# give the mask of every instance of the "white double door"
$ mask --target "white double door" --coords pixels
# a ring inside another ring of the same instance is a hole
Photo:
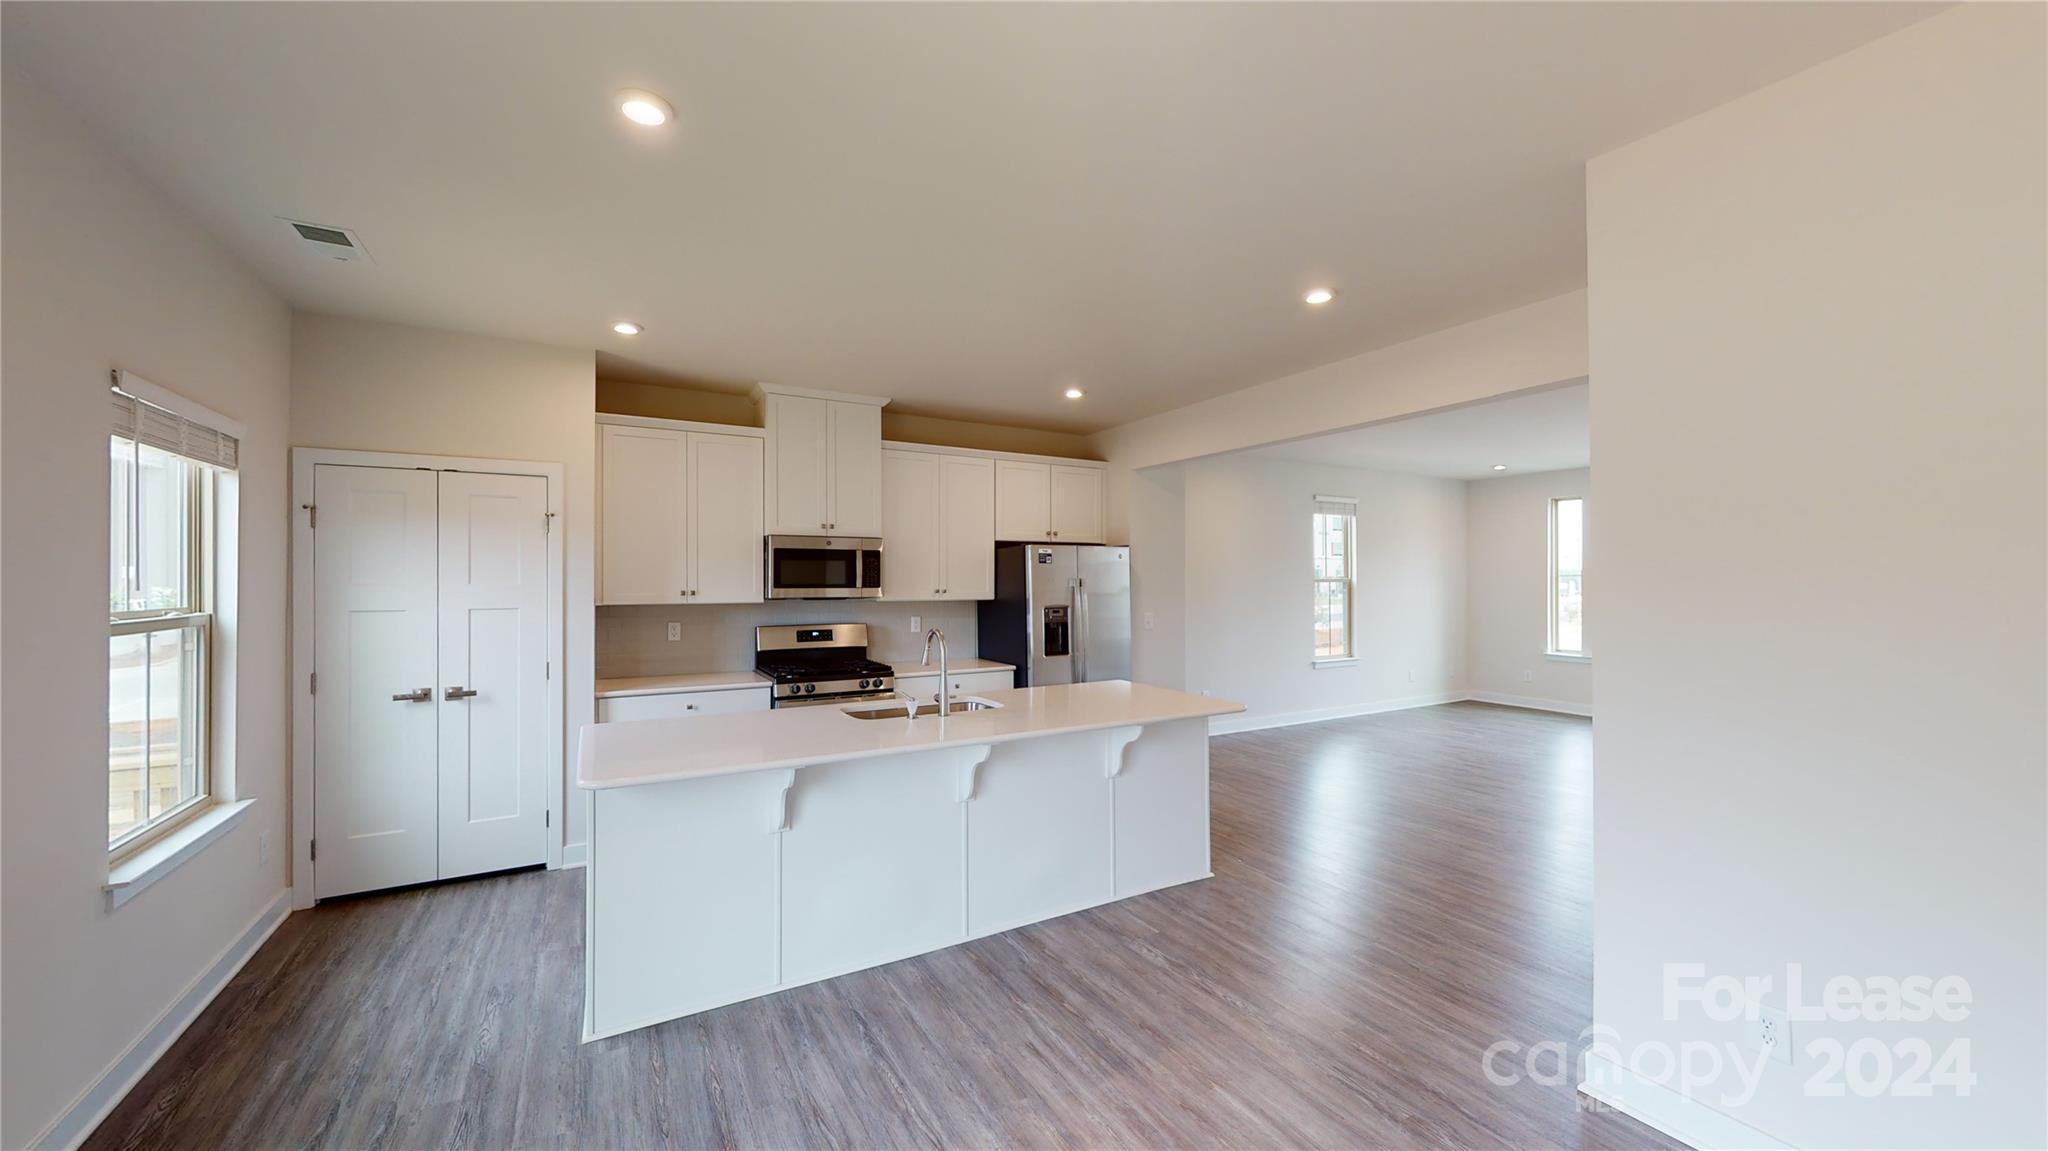
[[[548,496],[546,477],[319,464],[315,469],[315,888],[320,898],[544,863],[547,859],[550,705]]]

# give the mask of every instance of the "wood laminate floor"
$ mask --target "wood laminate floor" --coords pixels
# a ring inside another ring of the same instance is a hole
[[[1214,878],[589,1045],[580,1045],[582,872],[529,873],[342,901],[292,916],[91,1138],[90,1147],[1190,1147],[1493,1148],[1678,1146],[1619,1114],[1583,1112],[1569,1086],[1493,1086],[1481,1058],[1495,1039],[1577,1041],[1591,1014],[1591,727],[1584,720],[1464,703],[1213,739]]]

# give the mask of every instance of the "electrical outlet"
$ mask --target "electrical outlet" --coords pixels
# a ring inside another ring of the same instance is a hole
[[[914,633],[918,633],[923,631],[922,620],[920,615],[912,615],[910,618],[910,630]]]
[[[1142,629],[1148,631],[1153,629],[1154,625],[1154,615],[1151,611],[1142,613]]]
[[[673,642],[680,641],[682,637],[682,630],[680,622],[669,622],[667,625],[667,637],[668,641]]]
[[[1534,677],[1533,670],[1524,669],[1521,674],[1521,681],[1526,683],[1533,682]]]
[[[260,832],[258,844],[259,852],[259,866],[267,866],[270,859],[270,833],[267,829]]]
[[[1750,1030],[1749,1044],[1752,1049],[1767,1054],[1770,1059],[1788,1065],[1792,1062],[1792,1038],[1787,1017],[1782,1009],[1760,1004],[1757,1008],[1756,1018],[1747,1022]]]

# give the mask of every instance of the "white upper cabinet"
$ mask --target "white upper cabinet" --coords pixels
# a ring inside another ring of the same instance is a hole
[[[888,401],[865,397],[833,398],[829,395],[758,384],[756,392],[768,438],[766,531],[776,534],[880,535],[882,525],[881,406]]]
[[[940,456],[939,563],[942,599],[984,600],[994,598],[995,483],[994,462],[988,458]]]
[[[601,511],[599,604],[678,603],[687,600],[687,434],[679,430],[600,424]]]
[[[993,597],[994,465],[989,458],[910,450],[883,450],[883,597],[896,600],[975,600]]]
[[[1000,540],[1035,542],[1100,543],[1104,541],[1104,469],[1088,466],[1002,459],[995,462],[995,536]]]
[[[922,600],[938,598],[940,585],[940,457],[934,453],[886,450],[882,452],[882,482],[883,597],[892,600]]]
[[[762,569],[764,450],[761,436],[703,433],[676,428],[602,424],[600,430],[599,604],[700,603],[761,603]]]
[[[1104,474],[1103,469],[1054,464],[1050,466],[1050,526],[1053,537],[1061,542],[1100,543],[1104,541]]]
[[[688,603],[757,603],[763,601],[763,516],[764,442],[760,437],[693,433],[689,437],[689,550],[691,574]]]

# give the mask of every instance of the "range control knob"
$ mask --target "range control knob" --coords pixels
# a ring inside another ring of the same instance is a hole
[[[815,683],[807,683],[803,685],[803,691],[807,694],[815,692],[816,688]]]

